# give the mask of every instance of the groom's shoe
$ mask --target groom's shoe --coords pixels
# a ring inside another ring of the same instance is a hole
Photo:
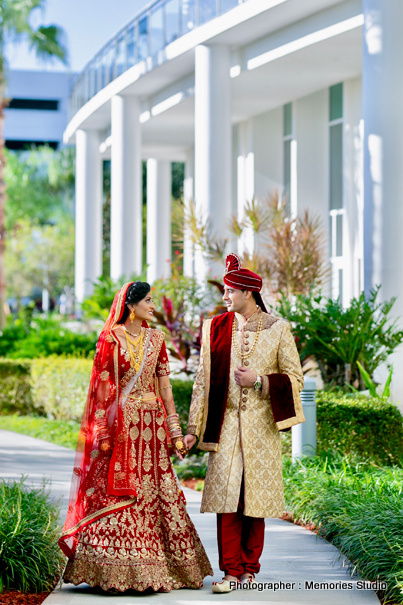
[[[212,592],[215,593],[228,593],[232,591],[237,587],[238,581],[239,580],[227,580],[223,578],[222,582],[213,582],[212,585]]]

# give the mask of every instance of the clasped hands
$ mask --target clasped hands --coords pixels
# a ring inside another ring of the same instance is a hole
[[[235,379],[236,384],[242,387],[250,388],[254,386],[257,376],[254,372],[242,366],[238,366],[234,373]],[[197,439],[195,435],[186,435],[183,440],[185,446],[189,451],[193,446]]]
[[[253,371],[248,369],[243,366],[238,366],[234,373],[235,380],[236,384],[242,387],[250,388],[254,386],[255,382],[256,382],[257,376]]]

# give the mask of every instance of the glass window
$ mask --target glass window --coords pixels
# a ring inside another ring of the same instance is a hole
[[[343,136],[343,124],[342,123],[330,126],[330,209],[339,209],[343,207]]]
[[[192,30],[196,27],[196,0],[182,0],[182,33],[184,34]]]
[[[144,60],[148,57],[149,53],[148,44],[148,16],[144,16],[139,22],[139,27],[138,50],[138,56],[140,61]]]
[[[169,44],[178,38],[180,34],[179,23],[179,0],[168,0],[165,5],[166,44]]]
[[[199,24],[202,24],[212,19],[216,16],[216,4],[217,4],[216,0],[199,0]]]
[[[94,64],[94,89],[95,95],[102,87],[101,81],[102,79],[102,69],[101,64],[102,66],[100,54],[95,57]]]
[[[150,35],[150,52],[151,56],[156,55],[160,50],[164,48],[165,44],[164,27],[164,22],[163,5],[160,3],[151,9],[150,18],[150,25],[149,29]]]
[[[126,39],[127,66],[128,68],[132,66],[136,63],[137,59],[136,54],[136,24],[135,24],[127,30]]]
[[[107,59],[106,49],[103,50],[100,59],[100,78],[99,83],[100,89],[104,88],[107,82],[106,81],[106,57]]]
[[[117,43],[116,52],[116,76],[120,75],[125,71],[126,67],[126,46],[125,42],[126,42],[124,33],[118,39]]]
[[[238,1],[240,0],[220,0],[220,14],[222,14],[230,10],[242,2]]]
[[[330,106],[329,110],[330,116],[330,121],[339,119],[343,117],[343,83],[341,83],[330,87],[330,100],[329,98]]]
[[[284,105],[283,114],[283,135],[286,136],[292,135],[292,103],[287,103],[289,104]]]
[[[293,142],[289,139],[284,141],[284,160],[283,171],[284,193],[285,198],[286,196],[288,210],[290,210],[290,202],[291,180],[291,143]]]

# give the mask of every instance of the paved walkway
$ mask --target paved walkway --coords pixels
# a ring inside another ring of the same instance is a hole
[[[164,594],[154,594],[124,593],[120,595],[109,595],[83,584],[78,587],[64,584],[62,589],[51,594],[45,601],[45,605],[96,605],[113,601],[119,605],[133,605],[139,597],[144,605],[198,605],[221,601],[228,605],[241,602],[249,605],[260,602],[288,605],[380,605],[376,595],[372,590],[358,590],[356,586],[357,578],[351,579],[341,562],[337,562],[338,551],[331,545],[303,528],[278,519],[266,520],[265,547],[261,561],[262,569],[257,582],[270,584],[262,590],[238,590],[226,595],[215,595],[211,593],[211,577],[206,578],[204,586],[201,590],[183,589]],[[55,499],[63,497],[62,515],[65,515],[74,455],[72,451],[37,439],[0,430],[0,477],[13,478],[28,474],[27,484],[41,485],[43,476],[51,479],[51,494]],[[218,569],[215,527],[215,514],[199,514],[201,493],[185,489],[189,512],[202,540],[215,571],[215,581],[223,576]],[[308,586],[307,583],[326,583],[336,585],[345,582],[346,588],[340,591],[334,587],[326,590]],[[282,582],[283,586],[275,591],[274,586]],[[288,589],[284,587],[287,583],[295,585]],[[349,582],[354,588],[347,589]]]

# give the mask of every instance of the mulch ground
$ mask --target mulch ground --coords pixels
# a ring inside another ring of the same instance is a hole
[[[183,479],[185,480],[180,480],[180,484],[185,487],[196,490],[196,486],[199,484],[203,484],[204,486],[204,480],[200,479]]]
[[[49,592],[35,593],[23,593],[18,591],[12,590],[9,591],[5,590],[0,594],[0,605],[41,605],[50,593]]]

